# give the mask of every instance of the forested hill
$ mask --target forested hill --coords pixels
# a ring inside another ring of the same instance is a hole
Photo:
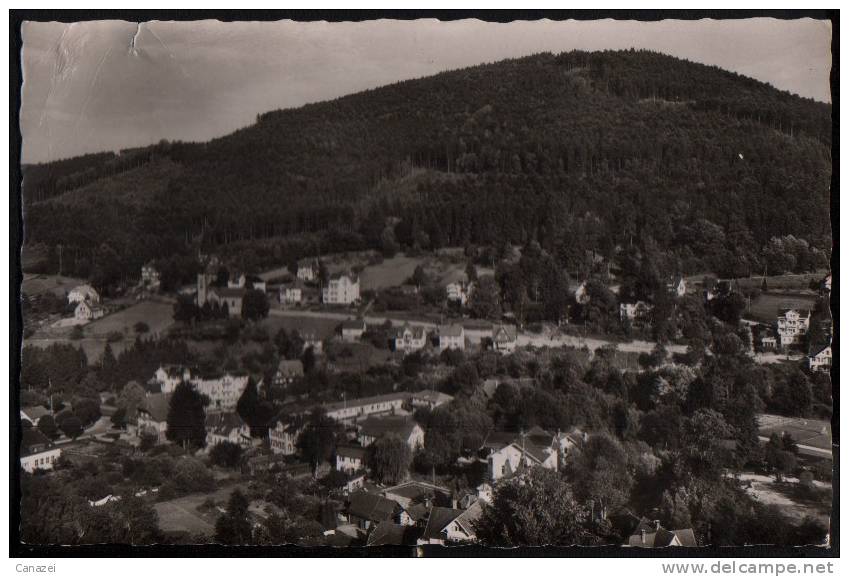
[[[586,248],[609,252],[616,244],[647,243],[666,251],[680,270],[699,268],[741,273],[758,269],[772,238],[793,235],[823,249],[830,249],[829,192],[831,169],[831,106],[794,96],[740,75],[647,51],[545,54],[473,67],[400,83],[320,103],[259,115],[256,124],[205,144],[163,143],[149,148],[25,167],[27,243],[63,244],[75,273],[86,276],[102,251],[118,254],[126,275],[145,260],[187,251],[190,244],[213,246],[248,240],[259,248],[277,242],[284,250],[307,251],[295,238],[320,238],[323,252],[381,246],[389,241],[425,249],[448,245],[522,243],[534,238],[566,264]]]

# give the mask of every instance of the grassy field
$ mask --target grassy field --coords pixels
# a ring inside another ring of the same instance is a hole
[[[231,493],[238,487],[233,485],[218,490],[209,494],[194,494],[167,501],[156,503],[154,507],[159,518],[159,529],[165,532],[179,532],[183,531],[193,534],[213,535],[215,531],[215,522],[218,516],[219,512],[215,510],[200,512],[197,507],[210,498],[225,505]]]
[[[361,290],[377,290],[402,285],[410,278],[418,265],[423,265],[428,273],[437,279],[439,283],[444,284],[465,279],[465,259],[460,248],[459,254],[443,252],[438,255],[408,256],[401,254],[374,264],[368,264],[377,258],[373,252],[336,254],[324,256],[323,261],[331,273],[340,272],[356,267],[363,267],[361,274]],[[262,272],[260,276],[266,280],[289,274],[285,266]],[[479,274],[485,274],[487,270],[479,269]]]
[[[744,312],[744,317],[761,322],[767,323],[771,323],[775,322],[779,309],[785,307],[796,307],[804,309],[813,309],[817,299],[814,295],[763,293],[753,300],[749,309]]]
[[[766,277],[768,290],[773,291],[810,291],[810,284],[812,280],[819,282],[828,274],[828,270],[821,270],[811,273],[774,275]],[[763,276],[759,276],[745,277],[736,279],[737,283],[741,290],[754,288],[760,289],[763,282]],[[690,287],[701,287],[704,277],[711,277],[716,278],[717,275],[708,272],[687,276],[686,280]]]
[[[84,280],[75,278],[55,275],[31,274],[28,273],[24,275],[21,288],[22,293],[29,295],[38,295],[50,292],[59,297],[65,298],[67,293],[78,285],[85,284]]]
[[[143,301],[130,307],[121,310],[94,321],[84,327],[84,333],[89,337],[105,336],[111,332],[116,331],[135,339],[135,332],[134,327],[137,322],[144,322],[149,326],[151,335],[164,333],[173,323],[173,304],[154,301]]]
[[[781,434],[785,432],[791,434],[797,444],[810,446],[825,449],[831,449],[831,423],[822,420],[795,418],[764,414],[759,416],[759,435],[768,437],[773,433]]]
[[[146,322],[150,328],[148,336],[163,335],[173,323],[173,307],[170,303],[151,301],[144,301],[109,315],[83,326],[83,338],[76,340],[70,338],[72,327],[54,327],[38,333],[33,337],[24,341],[24,345],[32,345],[45,348],[54,343],[68,343],[82,349],[91,363],[99,360],[107,342],[107,335],[111,332],[118,332],[123,335],[123,339],[109,343],[113,351],[117,355],[133,343],[136,337],[134,326],[137,322]]]

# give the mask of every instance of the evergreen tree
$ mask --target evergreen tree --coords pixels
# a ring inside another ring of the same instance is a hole
[[[172,396],[167,416],[167,426],[166,439],[185,447],[200,448],[205,446],[206,438],[204,401],[200,394],[188,383],[182,382],[176,386]]]

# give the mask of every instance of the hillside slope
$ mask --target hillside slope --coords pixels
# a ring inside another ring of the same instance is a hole
[[[49,179],[40,178],[38,194],[27,194],[27,242],[71,245],[84,256],[106,243],[121,255],[128,270],[145,259],[181,252],[192,241],[207,245],[318,234],[324,251],[378,247],[387,240],[384,228],[389,216],[401,220],[391,231],[401,245],[431,248],[447,245],[521,243],[533,238],[568,262],[586,248],[601,250],[647,238],[672,254],[680,270],[700,267],[754,269],[771,237],[794,235],[824,249],[830,248],[829,213],[831,106],[796,97],[740,75],[648,51],[547,54],[489,64],[399,83],[325,102],[259,115],[255,125],[203,144],[165,143],[116,158],[135,158],[133,206],[125,202],[115,157],[86,162],[87,185],[96,180],[97,199],[114,189],[114,203],[94,209],[88,193],[68,195],[77,174],[58,174],[66,188],[50,190]],[[163,157],[178,165],[163,189],[154,159]],[[39,199],[65,195],[60,204]],[[50,172],[44,165],[29,174]]]

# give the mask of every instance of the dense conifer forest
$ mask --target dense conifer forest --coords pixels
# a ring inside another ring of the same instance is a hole
[[[27,245],[46,248],[45,273],[58,271],[57,248],[63,246],[63,274],[95,278],[102,287],[135,278],[143,262],[246,244],[284,260],[322,251],[398,248],[428,250],[446,246],[524,244],[534,241],[572,272],[590,250],[611,257],[618,247],[638,246],[666,253],[669,272],[692,273],[710,271],[729,276],[760,274],[764,267],[806,270],[827,265],[830,254],[831,106],[779,91],[766,84],[730,72],[648,51],[544,53],[398,83],[329,101],[259,115],[254,125],[206,143],[163,142],[147,148],[100,154],[24,167],[23,194]]]

